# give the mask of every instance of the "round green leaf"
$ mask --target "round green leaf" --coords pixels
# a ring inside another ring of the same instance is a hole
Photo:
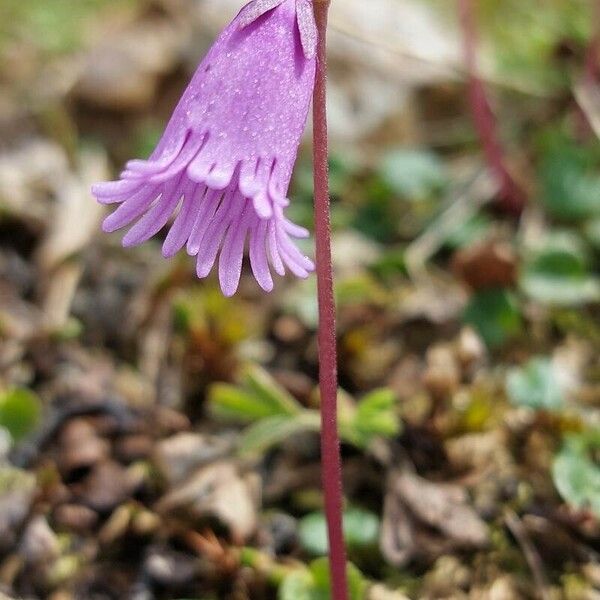
[[[585,223],[584,230],[587,241],[597,250],[600,250],[600,218],[596,218]]]
[[[598,173],[599,160],[597,150],[583,146],[576,146],[570,139],[557,137],[552,143],[543,160],[541,170],[542,193],[541,200],[545,208],[551,215],[564,221],[582,221],[600,213],[600,177]]]
[[[395,193],[407,199],[421,200],[430,196],[444,187],[447,181],[447,177],[444,166],[437,156],[429,152],[412,149],[398,149],[389,153],[382,162],[381,169],[381,177]]]
[[[597,460],[597,454],[600,450],[600,430],[594,430],[584,433],[571,435],[567,437],[561,449],[555,458],[552,471],[555,486],[563,499],[579,509],[588,508],[600,517],[600,465]]]
[[[300,570],[296,572],[293,572],[286,576],[281,585],[278,592],[278,600],[315,600],[314,582],[309,572]]]
[[[551,360],[544,357],[538,357],[529,361],[525,366],[511,369],[507,376],[507,392],[512,404],[538,409],[554,410],[562,408],[564,400],[562,389]]]
[[[584,248],[579,239],[570,235],[557,235],[549,239],[545,247],[536,253],[525,265],[521,278],[521,285],[526,294],[532,298],[541,302],[557,305],[576,305],[600,299],[600,280],[589,272],[588,263]]]
[[[373,513],[360,509],[350,509],[344,512],[344,535],[348,548],[353,549],[371,546],[377,543],[380,525],[379,518]],[[299,530],[300,541],[305,550],[314,556],[326,555],[328,551],[327,529],[325,515],[321,512],[315,512],[306,516],[300,521]]]
[[[311,563],[308,570],[299,570],[291,573],[285,577],[279,589],[278,600],[330,600],[330,579],[328,558],[319,558]],[[351,563],[347,564],[347,573],[349,600],[364,600],[368,584],[361,572]]]
[[[474,295],[465,310],[463,318],[465,323],[473,326],[489,347],[498,347],[519,332],[522,324],[521,317],[517,301],[513,293],[504,289],[495,289],[478,292]]]
[[[29,390],[22,388],[16,388],[0,393],[0,426],[5,428],[10,434],[14,441],[18,441],[32,431],[37,425],[40,419],[41,413],[41,402],[38,396]]]

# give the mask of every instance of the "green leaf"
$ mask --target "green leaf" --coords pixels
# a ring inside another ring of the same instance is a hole
[[[347,428],[349,437],[352,442],[362,447],[368,446],[374,438],[379,436],[389,438],[396,436],[400,431],[400,424],[396,409],[396,394],[388,388],[382,388],[368,394],[359,402],[355,413]]]
[[[315,600],[315,586],[313,578],[309,571],[299,570],[288,574],[284,579],[278,591],[278,600]]]
[[[536,409],[555,410],[562,408],[564,403],[563,392],[552,362],[549,358],[538,357],[530,360],[525,366],[511,369],[507,376],[507,392],[512,403],[519,406],[524,406]]]
[[[342,278],[336,283],[335,293],[337,306],[341,307],[358,304],[371,304],[380,305],[384,303],[386,299],[386,292],[374,278],[373,276],[367,273],[361,273],[351,277]]]
[[[516,298],[510,291],[503,289],[493,289],[479,292],[474,295],[465,310],[463,317],[464,322],[474,327],[488,346],[493,348],[500,346],[520,331],[522,324],[521,316]]]
[[[378,516],[373,513],[357,508],[344,510],[343,521],[343,526],[345,542],[350,550],[374,546],[378,543],[380,524]],[[318,556],[326,555],[328,551],[327,529],[325,516],[323,512],[316,512],[307,515],[301,519],[299,526],[299,535],[301,544],[306,551],[313,555]]]
[[[210,406],[214,413],[222,418],[226,418],[243,421],[256,421],[263,418],[280,415],[294,415],[299,413],[302,409],[301,405],[284,389],[277,384],[266,371],[257,366],[247,366],[243,373],[241,386],[220,383],[214,384],[210,387],[208,394]]]
[[[388,279],[407,274],[405,259],[405,249],[402,247],[388,247],[384,252],[370,267],[373,272],[383,279]]]
[[[366,186],[365,196],[357,206],[351,222],[352,227],[366,236],[380,243],[392,242],[398,235],[400,220],[403,208],[400,202],[395,201],[387,184],[375,176],[372,181]]]
[[[329,158],[330,188],[332,198],[343,194],[356,168],[356,166],[347,153],[337,153],[332,152]],[[312,163],[301,158],[298,162],[293,183],[294,187],[293,193],[293,197],[308,201],[312,205],[314,194],[314,185]]]
[[[576,145],[565,136],[555,135],[551,141],[541,168],[542,194],[541,201],[550,215],[565,221],[575,222],[584,220],[591,217],[600,215],[600,177],[598,173],[600,162],[597,149]]]
[[[295,571],[286,576],[278,591],[278,600],[330,600],[330,581],[328,560],[324,558],[313,561],[307,570]],[[365,600],[368,584],[361,572],[349,562],[347,568],[349,592],[349,600]]]
[[[584,229],[585,235],[587,240],[594,249],[600,250],[600,218],[596,218],[589,221],[585,224]]]
[[[489,233],[492,226],[492,221],[489,217],[482,214],[476,214],[461,223],[446,239],[445,244],[452,249],[467,247],[484,238]]]
[[[531,298],[548,304],[559,305],[578,305],[600,299],[600,280],[589,272],[588,261],[585,250],[580,240],[571,234],[558,234],[550,237],[545,246],[531,257],[524,267],[520,282],[523,289]]]
[[[324,557],[315,560],[310,565],[310,570],[313,576],[317,589],[321,594],[315,598],[329,599],[330,580],[330,576],[328,559]],[[358,568],[351,563],[347,563],[347,571],[349,600],[362,600],[365,596],[368,585],[368,583]]]
[[[272,409],[272,414],[286,414],[291,415],[299,413],[302,409],[301,405],[263,369],[255,365],[250,365],[245,368],[243,376],[243,383],[255,397],[260,399],[261,404]]]
[[[593,430],[583,433],[570,435],[565,440],[561,449],[554,459],[552,472],[555,485],[562,498],[574,506],[581,509],[589,509],[594,512],[596,516],[600,516],[600,466],[598,462],[598,453],[600,449],[600,430]]]
[[[0,394],[0,426],[5,428],[10,434],[13,440],[17,441],[29,434],[35,429],[40,420],[42,407],[41,402],[38,396],[30,390],[22,388],[14,388]]]
[[[427,198],[441,190],[447,184],[447,175],[443,164],[436,155],[430,152],[404,148],[395,150],[386,155],[382,162],[380,172],[382,178],[394,193],[411,200],[421,200]]]
[[[263,404],[253,395],[233,385],[218,383],[211,386],[208,393],[209,403],[214,414],[220,418],[247,421],[254,421],[264,417],[273,415],[272,407]]]
[[[264,418],[247,428],[242,434],[239,445],[239,451],[243,454],[259,454],[282,442],[291,436],[306,431],[319,431],[320,425],[320,419],[318,411],[305,411],[294,416],[278,415]]]

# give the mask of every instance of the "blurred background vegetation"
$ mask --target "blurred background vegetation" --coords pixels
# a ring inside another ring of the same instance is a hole
[[[600,11],[592,0],[483,0],[474,3],[479,76],[493,111],[505,169],[526,200],[518,216],[507,210],[475,125],[456,2],[448,0],[334,0],[331,21],[331,177],[340,365],[340,419],[345,469],[346,526],[353,600],[458,599],[541,599],[592,600],[600,598],[600,260]],[[263,295],[247,272],[235,299],[223,299],[214,280],[196,281],[189,258],[160,259],[159,239],[124,252],[118,237],[98,233],[103,211],[89,196],[91,182],[113,177],[127,158],[149,155],[193,69],[222,25],[241,7],[238,0],[3,0],[0,4],[0,594],[1,598],[314,600],[327,598],[326,542],[319,474],[315,280],[279,280],[272,295]],[[312,229],[312,176],[308,136],[292,184],[291,218]]]

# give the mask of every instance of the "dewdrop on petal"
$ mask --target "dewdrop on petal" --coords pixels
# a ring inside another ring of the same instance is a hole
[[[196,274],[202,279],[210,273],[217,259],[220,284],[224,295],[233,295],[238,288],[246,240],[253,275],[265,292],[273,289],[271,269],[283,276],[287,270],[304,279],[314,268],[313,262],[299,251],[291,239],[308,237],[308,231],[290,222],[283,214],[288,203],[287,193],[299,144],[306,122],[314,84],[317,36],[311,0],[255,0],[244,7],[233,21],[221,34],[200,65],[174,112],[158,145],[148,160],[131,160],[117,181],[93,185],[92,194],[103,204],[119,203],[118,207],[103,223],[104,231],[111,232],[134,223],[122,239],[125,247],[141,244],[156,234],[176,215],[163,245],[163,255],[169,258],[185,247],[189,255],[196,257]]]

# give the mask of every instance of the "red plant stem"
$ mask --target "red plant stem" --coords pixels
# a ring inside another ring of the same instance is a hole
[[[331,249],[331,234],[328,171],[328,142],[326,100],[327,63],[326,54],[326,31],[330,0],[314,0],[314,11],[319,36],[315,85],[313,101],[313,151],[316,254],[319,315],[318,344],[321,409],[321,449],[322,481],[329,542],[329,559],[331,578],[332,600],[348,600],[348,590],[346,570],[346,553],[344,544],[342,524],[342,487],[340,443],[337,422],[337,369],[336,326]]]
[[[477,31],[472,0],[458,0],[460,22],[463,30],[465,59],[469,78],[469,99],[474,122],[481,141],[486,159],[492,172],[498,179],[500,186],[500,195],[501,207],[507,212],[518,216],[522,211],[526,202],[526,196],[523,190],[515,181],[506,167],[503,150],[497,136],[495,119],[492,111],[482,82],[478,74],[477,61]]]
[[[586,54],[585,67],[585,79],[588,84],[594,85],[598,78],[600,70],[599,58],[600,50],[600,1],[596,0],[593,6],[592,15],[594,25],[594,31]]]

